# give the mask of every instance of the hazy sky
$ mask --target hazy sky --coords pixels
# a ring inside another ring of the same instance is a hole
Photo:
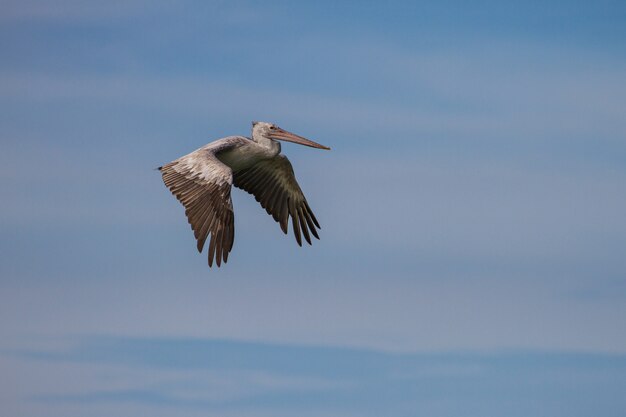
[[[602,403],[601,415],[624,416],[626,375],[626,3],[562,1],[314,2],[23,1],[0,1],[0,371],[0,414],[26,416],[170,415],[269,416],[481,416],[589,416]],[[300,249],[247,193],[235,189],[236,245],[225,267],[208,269],[205,254],[199,255],[181,206],[166,190],[155,168],[222,136],[249,133],[251,120],[266,120],[331,147],[330,153],[288,144],[282,146],[322,227],[321,240]]]

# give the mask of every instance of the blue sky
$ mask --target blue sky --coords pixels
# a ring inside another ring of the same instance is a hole
[[[0,374],[0,409],[3,415],[138,415],[316,416],[391,415],[526,415],[587,415],[601,403],[604,415],[624,415],[626,335],[626,192],[626,6],[620,2],[341,2],[88,2],[0,1],[0,194]],[[248,134],[251,120],[268,120],[333,148],[329,153],[291,145],[282,146],[321,224],[321,241],[300,249],[246,193],[235,191],[236,244],[226,267],[208,270],[205,256],[198,254],[181,207],[165,188],[154,168],[217,138],[233,134]],[[231,350],[236,360],[219,355]]]

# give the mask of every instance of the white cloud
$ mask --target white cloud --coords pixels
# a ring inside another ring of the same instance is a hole
[[[346,387],[345,383],[333,380],[307,376],[287,376],[276,373],[247,370],[187,370],[161,368],[155,369],[127,366],[123,364],[35,360],[0,354],[0,364],[4,377],[0,383],[1,409],[3,413],[47,416],[62,414],[68,416],[83,415],[87,409],[91,415],[106,415],[114,410],[114,415],[129,415],[129,409],[150,410],[150,415],[160,415],[164,408],[166,416],[175,409],[177,415],[193,416],[199,413],[203,415],[224,415],[236,417],[248,415],[245,407],[233,407],[229,410],[219,409],[220,405],[239,402],[259,396],[317,391],[340,390]],[[135,393],[140,397],[140,392],[147,392],[162,397],[176,405],[161,405],[156,399],[154,405],[141,400],[131,401],[116,401],[106,396],[118,393]],[[210,404],[218,405],[218,412],[211,412]],[[257,410],[252,415],[258,416],[263,415],[262,410]],[[97,398],[91,405],[88,398]],[[36,349],[41,349],[41,345],[36,344]]]

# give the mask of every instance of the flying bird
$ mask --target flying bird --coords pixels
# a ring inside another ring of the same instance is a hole
[[[317,229],[321,228],[296,180],[291,163],[281,152],[281,144],[277,141],[287,141],[320,149],[331,149],[313,141],[289,132],[272,123],[264,122],[253,122],[251,138],[240,136],[231,136],[216,140],[186,155],[158,168],[161,172],[164,183],[185,208],[185,213],[197,240],[197,249],[201,254],[207,237],[211,235],[208,251],[208,263],[211,268],[214,258],[219,268],[222,260],[226,263],[234,242],[234,217],[231,193],[232,184],[251,194],[280,225],[283,232],[287,234],[289,217],[291,217],[293,232],[298,245],[302,246],[302,236],[311,245],[311,234],[319,240]]]

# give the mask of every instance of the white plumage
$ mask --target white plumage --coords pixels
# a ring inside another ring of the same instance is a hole
[[[252,137],[232,136],[217,140],[202,147],[193,152],[159,168],[165,184],[185,208],[185,213],[196,238],[198,251],[202,252],[206,239],[211,235],[208,251],[208,262],[211,267],[215,258],[218,268],[222,261],[226,262],[234,241],[234,216],[231,195],[232,184],[253,195],[260,204],[280,225],[283,232],[287,233],[288,221],[291,217],[294,235],[298,244],[302,246],[302,236],[311,245],[311,234],[319,240],[317,231],[320,227],[297,182],[290,161],[280,153],[281,147],[277,139],[322,149],[330,148],[284,130],[273,124],[265,122],[253,122]]]

